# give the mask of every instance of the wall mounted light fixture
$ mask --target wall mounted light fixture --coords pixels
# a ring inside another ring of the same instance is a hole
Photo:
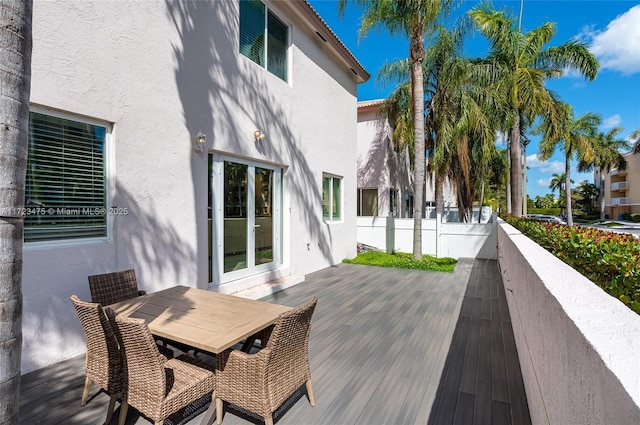
[[[261,131],[257,129],[254,132],[254,136],[256,140],[256,142],[259,142],[265,139],[265,134]]]
[[[196,136],[195,142],[193,146],[193,148],[194,152],[198,153],[202,153],[204,151],[204,147],[206,140],[206,136],[203,132],[199,132]]]

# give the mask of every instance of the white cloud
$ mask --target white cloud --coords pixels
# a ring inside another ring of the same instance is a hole
[[[609,23],[604,31],[598,30],[591,26],[584,27],[580,34],[576,37],[591,44],[590,51],[598,57],[601,67],[618,71],[625,75],[629,75],[640,72],[640,5],[636,5],[623,14],[617,17]]]
[[[605,119],[602,123],[602,127],[605,129],[609,129],[620,126],[621,122],[622,124],[622,119],[619,114],[615,114]]]
[[[565,168],[564,162],[558,161],[543,161],[538,158],[537,154],[527,155],[526,162],[528,168],[539,168],[540,172],[547,173],[560,173],[564,172]]]
[[[543,187],[548,189],[551,183],[551,179],[549,178],[547,179],[538,179],[537,182],[538,186]]]

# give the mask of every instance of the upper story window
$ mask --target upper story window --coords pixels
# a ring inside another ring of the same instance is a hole
[[[240,5],[240,53],[266,69],[283,80],[287,82],[287,59],[288,27],[278,18],[259,0],[241,0]]]
[[[37,113],[29,112],[29,141],[26,179],[24,241],[31,242],[103,237],[107,236],[105,143],[108,129],[104,126]]]
[[[342,221],[342,178],[334,176],[323,175],[322,196],[323,218],[326,221]]]

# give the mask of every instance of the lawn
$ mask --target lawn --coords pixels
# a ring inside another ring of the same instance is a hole
[[[447,272],[452,273],[456,264],[456,260],[448,257],[442,258],[436,258],[428,255],[424,255],[421,261],[414,261],[411,254],[405,253],[395,253],[389,254],[384,252],[374,251],[367,251],[360,254],[356,257],[352,259],[344,259],[343,263],[359,264],[376,266],[423,270]]]

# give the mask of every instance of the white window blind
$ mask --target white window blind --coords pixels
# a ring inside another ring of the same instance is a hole
[[[241,0],[240,5],[240,53],[266,69],[283,80],[287,81],[287,43],[288,27],[259,0]]]
[[[83,238],[107,237],[106,217],[106,195],[105,150],[106,127],[37,113],[31,112],[29,126],[29,145],[26,182],[24,242],[28,242]]]

